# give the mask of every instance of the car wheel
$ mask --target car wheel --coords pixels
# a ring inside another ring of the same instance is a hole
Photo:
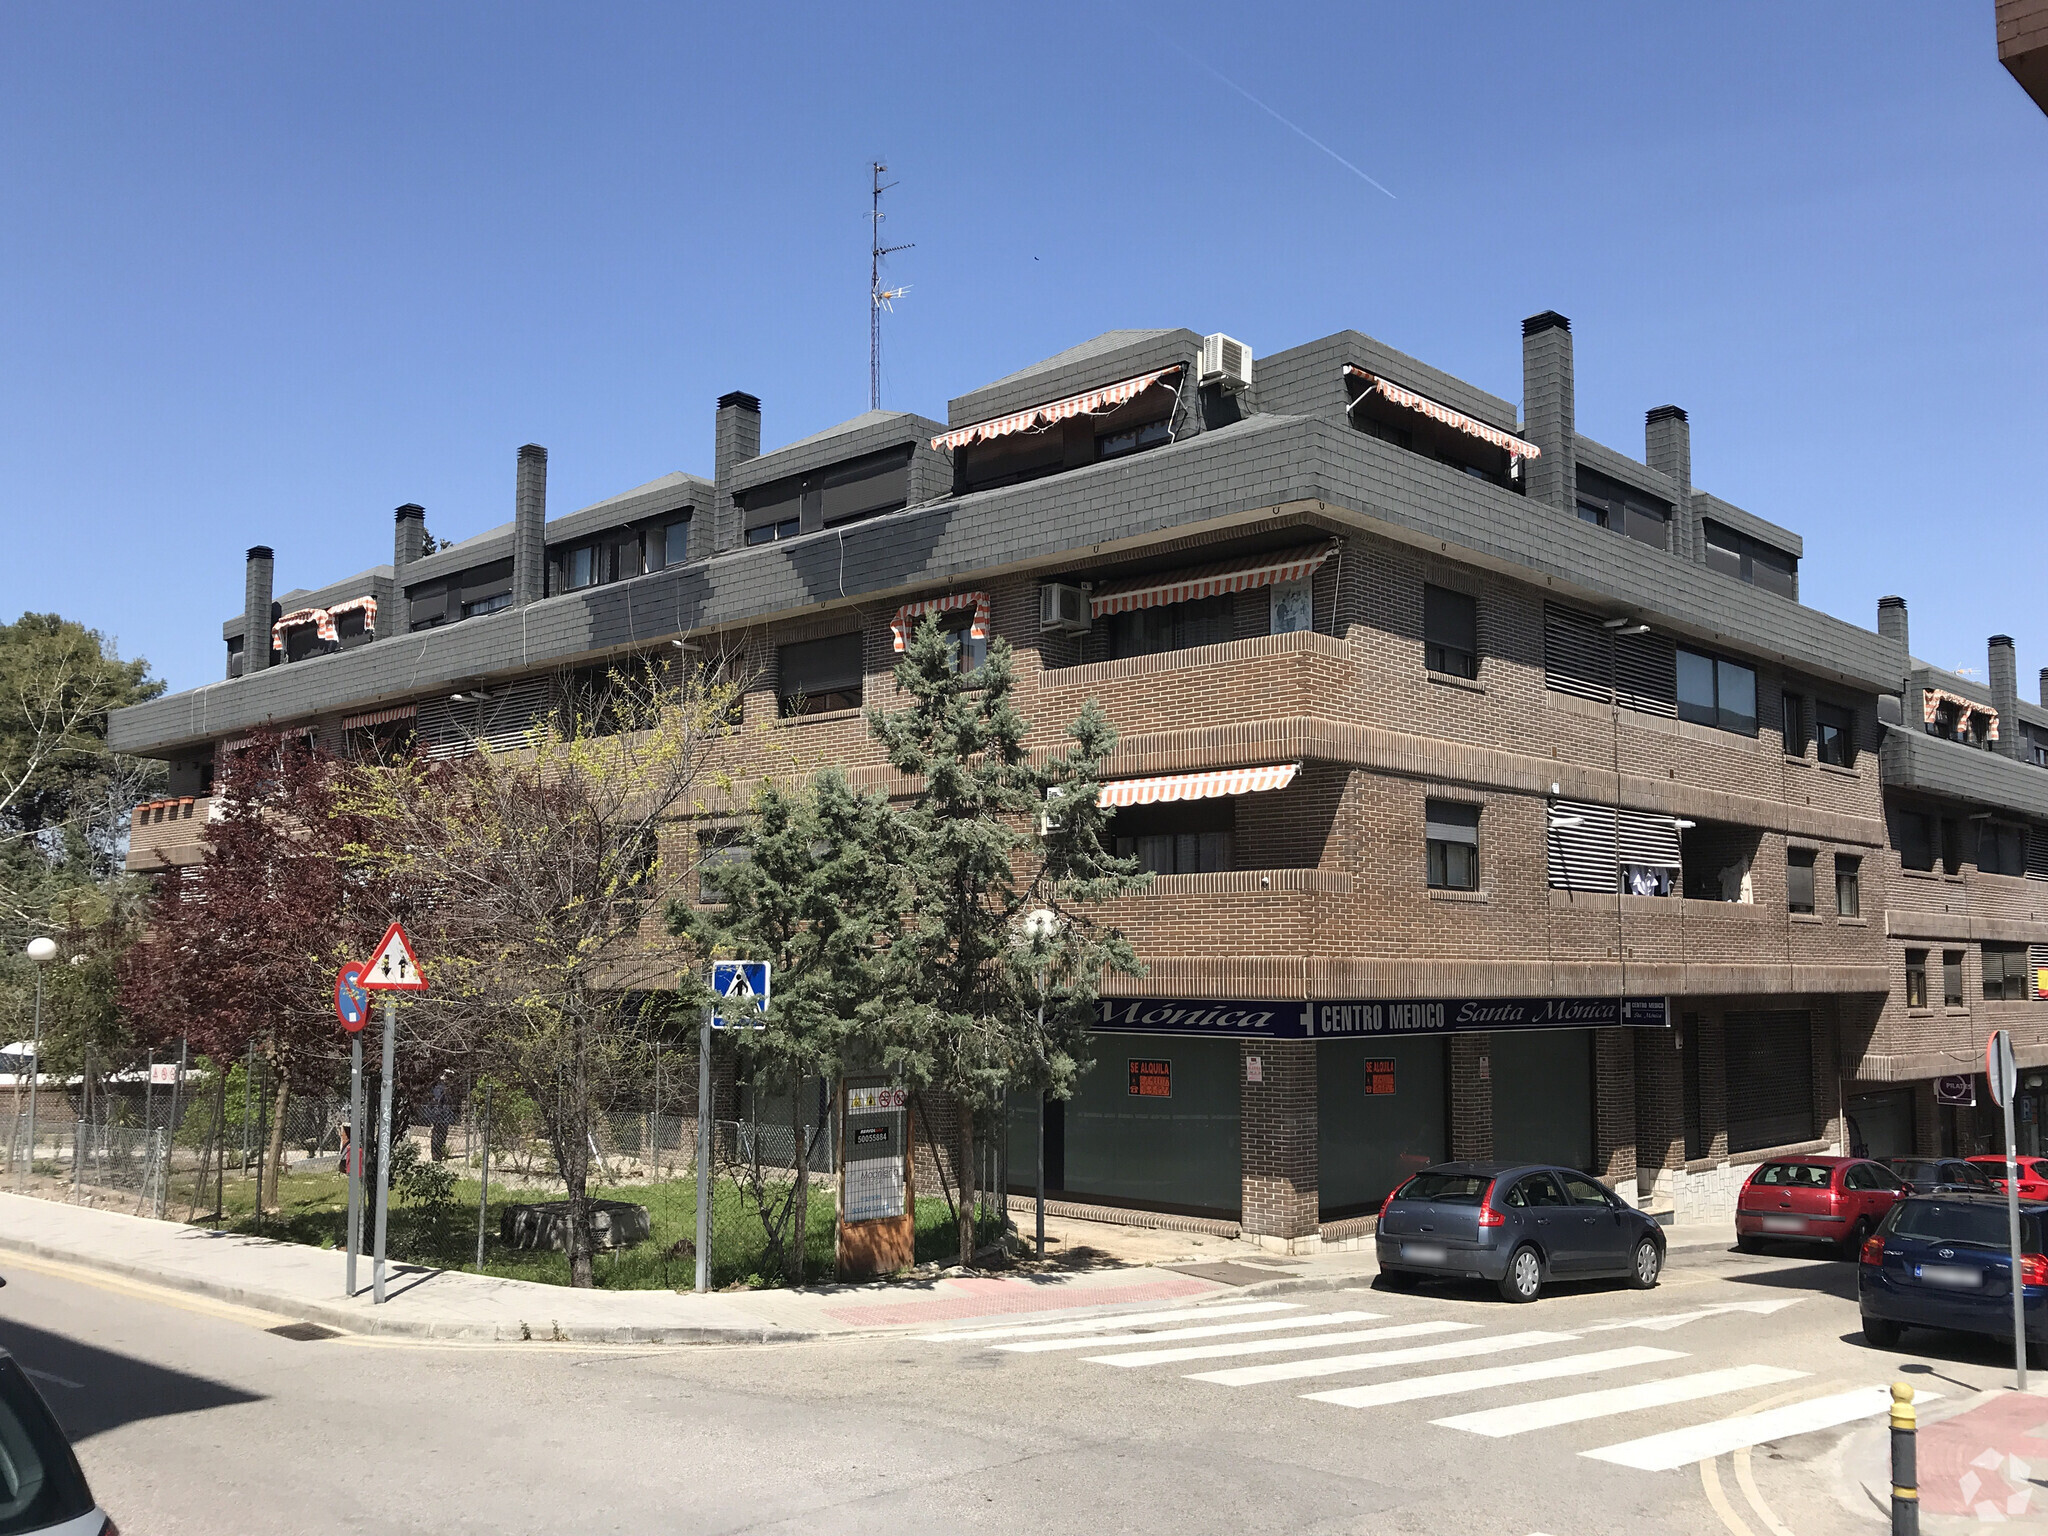
[[[1540,1293],[1542,1282],[1542,1270],[1541,1259],[1534,1247],[1525,1245],[1514,1252],[1499,1285],[1502,1296],[1511,1302],[1524,1303],[1534,1301]]]
[[[1413,1291],[1419,1283],[1419,1277],[1413,1273],[1395,1270],[1381,1270],[1378,1280],[1385,1289],[1402,1292]]]
[[[1737,1236],[1735,1244],[1736,1250],[1743,1253],[1753,1254],[1761,1251],[1761,1244],[1757,1238],[1745,1234]]]
[[[1901,1334],[1901,1325],[1892,1321],[1864,1315],[1861,1320],[1862,1331],[1868,1343],[1880,1349],[1888,1349],[1897,1345]]]
[[[1646,1236],[1639,1241],[1634,1250],[1629,1278],[1632,1288],[1648,1290],[1655,1287],[1660,1279],[1663,1256],[1654,1239]]]
[[[1859,1218],[1839,1248],[1839,1256],[1848,1259],[1858,1259],[1863,1244],[1870,1234],[1871,1228],[1868,1218]]]

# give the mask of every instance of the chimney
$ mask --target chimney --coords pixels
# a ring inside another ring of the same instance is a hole
[[[246,553],[243,675],[248,676],[269,666],[271,655],[271,635],[273,602],[274,552],[269,546],[250,547]]]
[[[1572,340],[1568,318],[1548,310],[1523,321],[1524,385],[1524,434],[1541,449],[1540,456],[1526,467],[1528,496],[1570,513],[1575,509],[1575,401]]]
[[[2043,667],[2039,675],[2039,697],[2043,707],[2048,707],[2048,667]]]
[[[1646,465],[1671,479],[1675,485],[1677,503],[1674,508],[1672,550],[1682,558],[1697,559],[1703,554],[1702,541],[1698,539],[1690,504],[1690,437],[1688,416],[1683,409],[1675,405],[1663,405],[1646,412]]]
[[[547,451],[541,446],[527,443],[518,450],[513,547],[512,606],[522,607],[546,597],[546,556],[545,547]]]
[[[1996,749],[2008,756],[2021,756],[2022,734],[2018,728],[2017,711],[2018,700],[2016,650],[2012,636],[1994,635],[1988,639],[1988,682],[1993,704],[1999,715],[1999,739]]]
[[[1906,657],[1901,674],[1910,667],[1911,662],[1906,599],[1898,596],[1880,597],[1878,604],[1878,634],[1897,643]]]
[[[731,486],[732,472],[742,463],[759,456],[761,435],[760,399],[746,392],[734,391],[719,397],[716,417],[713,528],[713,552],[736,548],[743,542]]]
[[[406,592],[407,567],[422,558],[425,534],[424,507],[409,502],[395,509],[395,532],[393,566],[394,579],[388,614],[380,612],[378,630],[379,637],[401,636],[409,631],[409,603]]]

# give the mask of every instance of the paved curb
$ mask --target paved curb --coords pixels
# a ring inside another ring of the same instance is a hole
[[[692,1325],[559,1325],[540,1314],[513,1327],[496,1323],[466,1323],[410,1318],[343,1302],[311,1301],[281,1293],[131,1263],[0,1233],[0,1249],[133,1279],[359,1335],[448,1341],[702,1345],[803,1342],[826,1336],[816,1331],[781,1328],[767,1324],[727,1328]]]

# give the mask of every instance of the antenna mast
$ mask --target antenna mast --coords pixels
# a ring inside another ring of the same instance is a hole
[[[886,310],[893,313],[893,300],[908,291],[908,285],[886,290],[881,287],[880,270],[884,258],[894,253],[914,248],[910,243],[892,246],[883,246],[880,226],[884,218],[880,204],[881,194],[898,183],[883,183],[880,178],[889,169],[881,162],[872,162],[871,212],[870,343],[870,410],[880,409],[881,313]]]

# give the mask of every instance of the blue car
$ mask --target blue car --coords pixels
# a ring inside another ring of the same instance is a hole
[[[1666,1253],[1661,1227],[1588,1174],[1560,1167],[1460,1162],[1436,1166],[1414,1175],[1387,1197],[1377,1222],[1376,1245],[1382,1282],[1403,1290],[1428,1277],[1481,1279],[1493,1282],[1510,1302],[1533,1302],[1549,1279],[1623,1278],[1644,1290],[1657,1284]]]
[[[2012,1270],[2008,1210],[2003,1195],[1945,1193],[1909,1196],[1896,1203],[1863,1246],[1858,1267],[1862,1329],[1868,1342],[1883,1349],[1895,1346],[1904,1327],[1922,1327],[2010,1338],[2012,1329]],[[2024,1326],[2029,1364],[2048,1362],[2048,1203],[2023,1200],[2020,1209],[2020,1262]]]

